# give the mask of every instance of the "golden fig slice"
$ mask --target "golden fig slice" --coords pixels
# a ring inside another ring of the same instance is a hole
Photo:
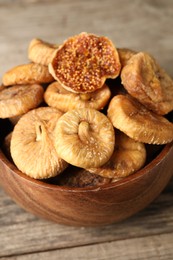
[[[98,167],[102,165],[108,161],[112,154],[114,149],[115,138],[114,129],[109,119],[105,115],[98,111],[94,109],[88,108],[80,108],[82,109],[77,109],[66,112],[58,121],[55,130],[55,147],[59,156],[71,164],[83,168]]]
[[[14,162],[18,169],[27,175],[33,178],[38,179],[43,179],[52,177],[57,175],[63,171],[67,167],[67,163],[58,156],[53,143],[54,135],[54,128],[59,118],[61,117],[62,113],[55,108],[45,107],[41,107],[28,112],[22,116],[14,128],[11,141],[11,155]]]
[[[109,104],[108,111],[108,116],[115,128],[120,130],[130,137],[137,141],[150,144],[165,144],[171,142],[173,139],[173,124],[167,120],[167,119],[152,112],[145,107],[136,100],[129,96],[122,95],[118,95],[112,98]]]
[[[92,92],[102,87],[104,83],[107,78],[115,78],[119,75],[121,67],[118,53],[115,47],[111,41],[106,37],[100,37],[93,34],[81,33],[81,34],[71,37],[65,41],[63,45],[61,45],[55,53],[51,63],[49,65],[49,71],[53,76],[63,87],[72,92],[81,93]]]
[[[58,82],[54,82],[49,85],[44,94],[44,98],[46,102],[49,106],[54,107],[64,112],[66,112],[73,109],[79,108],[83,108],[88,107],[93,108],[99,110],[103,109],[108,102],[110,98],[111,94],[111,92],[107,85],[105,83],[102,88],[95,91],[91,93],[74,93],[70,92],[62,87]]]
[[[146,160],[146,151],[145,146],[143,143],[135,141],[136,140],[132,139],[123,133],[118,131],[116,131],[116,140],[114,152],[110,159],[109,160],[106,164],[101,166],[102,167],[86,169],[92,173],[97,174],[103,177],[110,178],[115,178],[117,181],[117,178],[123,178],[128,176],[132,174],[141,168],[142,168]]]
[[[28,63],[30,64],[19,65],[6,72],[3,76],[2,81],[5,86],[15,85],[22,84],[26,84],[45,83],[49,83],[53,81],[54,80],[51,74],[49,73],[48,68],[49,67],[40,64],[32,63]]]
[[[86,170],[81,168],[70,166],[72,167],[68,167],[66,171],[62,172],[64,173],[58,176],[58,185],[62,186],[75,187],[80,187],[78,188],[85,187],[90,187],[103,185],[107,184],[111,182],[111,179],[107,178],[94,174],[93,174]]]
[[[136,51],[126,48],[117,48],[120,60],[121,65],[122,69],[125,65],[127,65],[128,60],[135,54],[137,53]]]
[[[4,90],[0,91],[0,118],[7,118],[16,116],[21,115],[38,106],[43,100],[43,95],[44,91],[41,85],[37,84],[32,84],[34,85],[18,85],[6,88]]]
[[[58,47],[58,45],[52,44],[51,44],[40,39],[34,39],[30,42],[28,50],[28,58],[33,62],[44,65],[48,66],[48,65],[51,61],[53,57],[53,55],[55,51]]]
[[[121,73],[122,83],[128,92],[139,101],[149,109],[153,111],[158,114],[162,115],[166,114],[172,110],[173,110],[173,81],[169,75],[157,64],[155,60],[152,56],[148,54],[143,52],[139,52],[129,59],[127,65],[123,68]]]

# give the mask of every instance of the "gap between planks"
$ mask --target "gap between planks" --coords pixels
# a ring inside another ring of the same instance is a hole
[[[131,260],[137,260],[135,259],[141,260],[145,259],[160,260],[172,260],[173,251],[172,244],[173,232],[168,234],[156,235],[139,238],[135,238],[109,242],[87,245],[79,247],[71,247],[62,249],[45,251],[37,252],[33,252],[29,254],[16,255],[5,257],[0,258],[2,260],[35,260],[40,259],[45,260],[51,258],[51,260],[61,259],[62,260],[80,260],[78,259],[86,260],[90,259],[101,260],[114,260],[117,256],[119,260],[127,260],[127,256]]]

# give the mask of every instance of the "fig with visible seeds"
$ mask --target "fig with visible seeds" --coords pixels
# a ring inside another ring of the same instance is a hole
[[[104,164],[108,161],[112,154],[114,149],[115,138],[114,129],[109,119],[105,115],[98,111],[94,109],[88,108],[83,108],[81,109],[77,109],[66,112],[58,121],[55,130],[55,147],[59,156],[71,164],[83,168],[98,167]]]
[[[121,66],[118,53],[115,47],[111,41],[106,37],[97,36],[93,34],[84,33],[71,37],[64,42],[58,49],[55,53],[54,57],[49,65],[49,71],[53,76],[63,87],[72,92],[83,93],[92,92],[102,87],[105,82],[106,78],[116,78],[120,72]]]
[[[58,156],[54,146],[54,129],[58,119],[62,116],[61,112],[54,108],[46,107],[40,107],[29,112],[22,116],[14,128],[11,141],[11,155],[14,162],[18,169],[27,175],[33,178],[38,179],[42,179],[49,178],[55,176],[59,174],[66,168],[68,164],[62,159]]]

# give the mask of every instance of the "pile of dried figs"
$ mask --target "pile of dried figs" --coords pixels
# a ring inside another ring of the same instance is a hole
[[[145,165],[148,153],[146,149],[147,145],[163,145],[173,141],[173,124],[168,116],[173,109],[173,80],[158,64],[152,56],[144,52],[137,52],[123,48],[116,48],[112,41],[106,37],[84,32],[69,38],[60,45],[47,43],[39,39],[33,39],[30,43],[28,49],[28,57],[31,62],[27,64],[17,66],[6,72],[3,76],[0,88],[0,119],[8,118],[13,126],[13,130],[5,137],[4,146],[17,168],[25,174],[33,178],[45,180],[62,185],[80,187],[104,184],[117,181],[130,175],[137,171]]]

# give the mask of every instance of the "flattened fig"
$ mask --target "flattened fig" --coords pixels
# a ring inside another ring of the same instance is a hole
[[[58,45],[52,44],[51,44],[40,39],[34,39],[30,42],[28,50],[28,58],[33,62],[47,66],[51,61],[53,57],[55,51],[58,47]]]
[[[34,108],[36,108],[43,100],[43,95],[44,91],[41,85],[37,84],[34,84],[30,85],[18,85],[6,88],[1,91],[0,92],[0,118],[6,118],[18,116],[23,114]]]
[[[171,142],[173,139],[173,123],[169,122],[167,119],[162,116],[160,116],[149,110],[144,106],[136,100],[130,96],[118,95],[113,98],[109,104],[108,111],[108,116],[115,128],[120,130],[133,139],[140,142],[151,144],[165,144]]]
[[[169,75],[160,67],[152,56],[148,54],[143,52],[139,52],[131,57],[125,66],[124,66],[121,73],[122,83],[126,89],[129,93],[131,95],[136,98],[139,102],[146,106],[147,108],[160,115],[164,115],[168,113],[173,110],[173,81]]]
[[[13,132],[11,142],[11,155],[14,162],[20,171],[33,178],[38,179],[43,179],[52,177],[57,175],[63,171],[67,166],[68,164],[58,156],[53,143],[54,135],[54,129],[58,119],[62,116],[61,112],[54,108],[46,107],[42,107],[33,110],[23,115],[15,126]]]
[[[54,107],[64,112],[66,112],[73,109],[79,108],[83,108],[87,107],[92,108],[99,110],[103,109],[108,102],[112,93],[106,84],[101,88],[93,92],[80,94],[81,93],[73,93],[67,90],[60,86],[61,85],[57,82],[53,82],[53,83],[49,85],[44,94],[44,98],[46,102],[49,106]]]
[[[48,70],[48,67],[40,64],[32,63],[28,63],[30,64],[19,65],[6,72],[3,76],[2,80],[4,85],[6,86],[22,84],[32,84],[49,83],[55,80],[53,78],[51,75]]]
[[[81,109],[77,109],[66,112],[58,121],[55,130],[55,147],[59,156],[71,164],[83,168],[98,167],[102,165],[108,161],[112,154],[114,149],[115,137],[114,130],[112,125],[108,118],[103,114],[95,109],[87,108],[83,108]]]

